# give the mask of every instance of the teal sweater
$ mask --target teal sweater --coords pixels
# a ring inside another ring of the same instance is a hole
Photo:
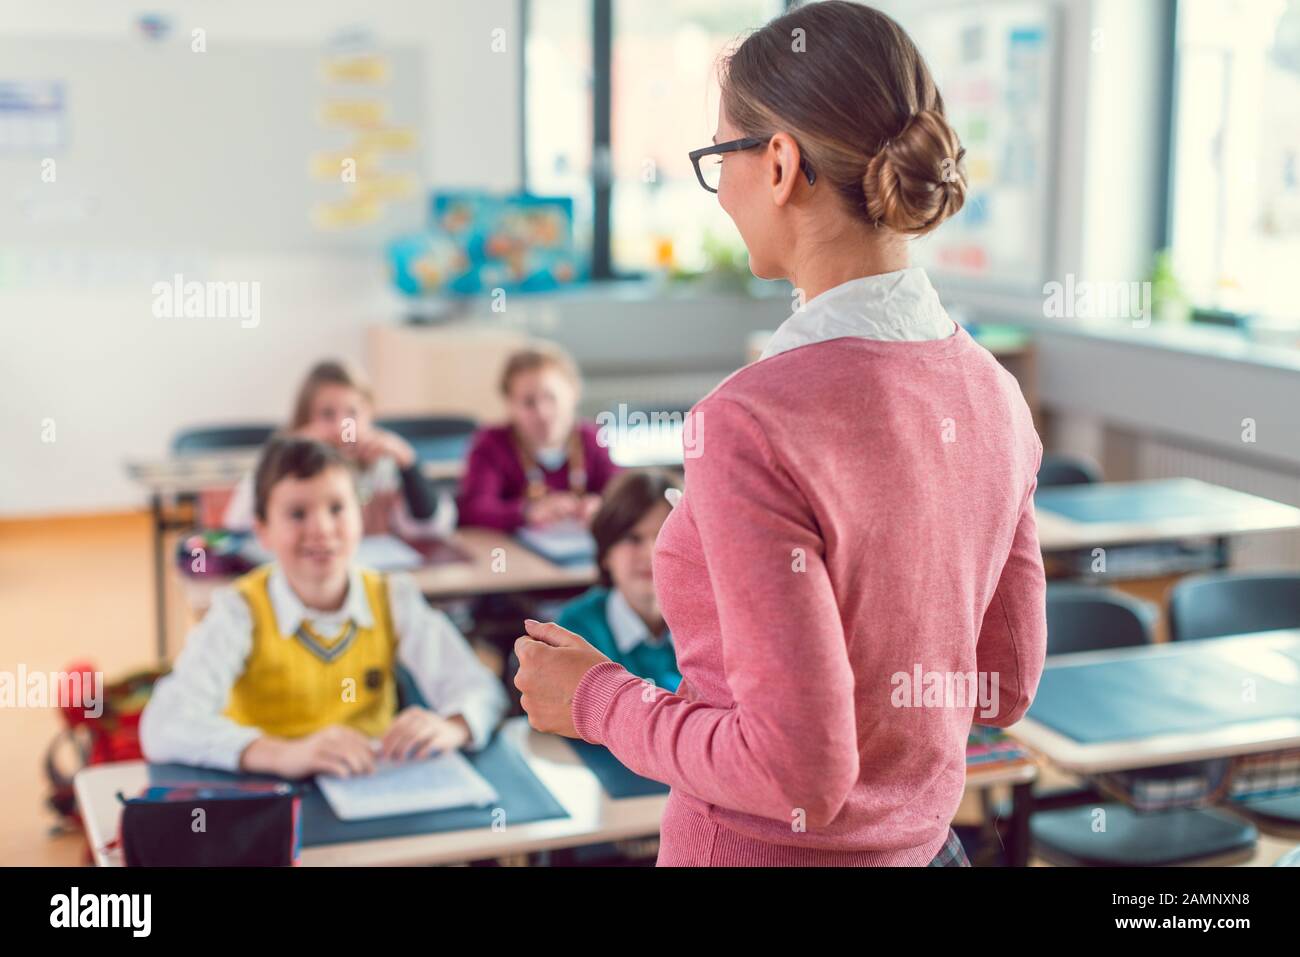
[[[621,665],[634,675],[653,681],[656,686],[675,692],[681,679],[671,641],[665,641],[655,646],[643,641],[627,654],[622,654],[617,647],[607,618],[607,604],[611,590],[598,586],[590,589],[564,606],[555,621],[558,625],[581,636],[613,661]]]

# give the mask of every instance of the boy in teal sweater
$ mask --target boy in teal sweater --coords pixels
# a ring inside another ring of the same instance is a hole
[[[672,643],[655,595],[652,562],[655,540],[671,509],[664,493],[681,487],[677,477],[661,470],[623,472],[610,483],[590,527],[597,544],[600,583],[566,605],[555,620],[558,625],[579,635],[630,672],[673,693],[681,680]]]

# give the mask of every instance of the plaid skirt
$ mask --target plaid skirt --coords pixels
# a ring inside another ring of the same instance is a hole
[[[948,838],[944,845],[927,866],[932,867],[967,867],[971,866],[960,839],[951,827]]]

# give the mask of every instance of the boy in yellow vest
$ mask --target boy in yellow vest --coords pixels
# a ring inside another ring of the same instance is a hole
[[[372,772],[376,759],[419,759],[439,750],[486,745],[508,704],[500,680],[480,662],[449,618],[426,603],[409,575],[384,576],[352,565],[363,527],[354,476],[338,450],[314,440],[291,436],[272,439],[263,452],[255,476],[256,533],[277,560],[250,573],[214,595],[210,611],[190,635],[170,675],[160,680],[141,719],[141,740],[147,759],[299,778],[319,773],[347,776]],[[405,666],[429,707],[409,707],[398,713],[394,667]]]

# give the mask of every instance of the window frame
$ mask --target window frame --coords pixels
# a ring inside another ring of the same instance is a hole
[[[616,272],[612,258],[612,204],[614,183],[612,172],[612,61],[614,26],[613,17],[613,0],[591,0],[592,34],[592,93],[593,123],[591,187],[593,202],[592,242],[589,278],[594,281],[622,280],[644,278],[642,273]],[[522,40],[519,44],[520,160],[521,191],[528,191],[527,148],[528,115],[526,94],[529,10],[532,0],[519,0]],[[801,5],[801,0],[783,0],[782,15]]]

